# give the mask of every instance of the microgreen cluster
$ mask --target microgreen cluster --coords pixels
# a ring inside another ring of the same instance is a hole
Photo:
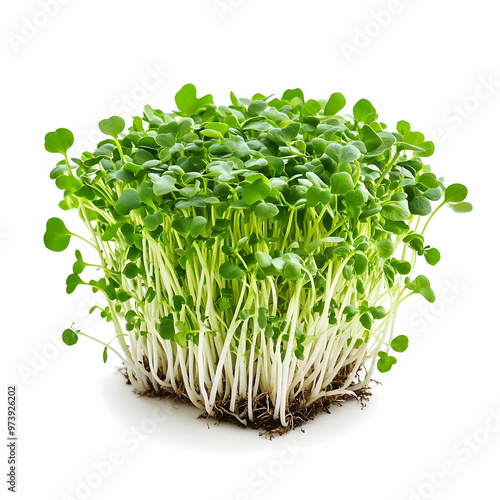
[[[46,134],[45,149],[64,156],[50,174],[65,195],[59,206],[64,210],[76,209],[91,236],[88,240],[68,230],[60,218],[49,219],[44,241],[53,252],[65,250],[75,235],[93,248],[96,260],[88,263],[77,249],[73,270],[66,282],[68,294],[83,284],[104,295],[108,306],[91,308],[115,326],[115,338],[103,343],[105,362],[110,349],[122,359],[131,383],[140,391],[152,393],[170,392],[184,395],[209,414],[221,405],[238,418],[253,421],[253,400],[268,393],[277,425],[288,426],[290,403],[300,396],[308,405],[326,396],[354,395],[370,381],[375,366],[384,373],[396,363],[395,355],[409,347],[406,335],[394,336],[396,312],[403,299],[418,293],[431,302],[436,299],[426,276],[411,276],[419,256],[434,266],[440,259],[439,251],[427,244],[423,236],[428,223],[445,204],[457,212],[470,212],[466,188],[460,184],[445,185],[425,163],[435,146],[405,121],[398,122],[396,132],[389,132],[370,102],[363,98],[355,104],[352,116],[339,114],[346,103],[341,93],[333,93],[328,100],[306,100],[301,89],[287,90],[280,99],[257,94],[250,99],[237,98],[232,92],[230,106],[216,106],[211,95],[198,97],[195,87],[189,83],[176,94],[177,111],[167,113],[147,106],[127,130],[124,119],[114,116],[99,123],[100,130],[108,136],[93,152],[84,152],[80,158],[68,158],[74,135],[65,128]],[[72,328],[65,331],[62,340],[72,346],[83,333]]]

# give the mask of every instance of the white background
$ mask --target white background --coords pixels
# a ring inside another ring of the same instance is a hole
[[[498,10],[491,0],[460,1],[442,0],[319,1],[197,0],[172,2],[164,0],[47,0],[46,11],[37,0],[8,2],[1,17],[2,181],[0,232],[2,355],[2,409],[5,413],[7,383],[18,384],[19,466],[17,499],[199,498],[232,500],[279,498],[440,499],[499,498],[498,467],[500,456],[498,233],[498,169],[500,89]],[[111,326],[86,314],[94,296],[83,289],[68,297],[63,284],[72,266],[75,243],[63,254],[50,253],[41,242],[47,218],[58,215],[75,231],[82,229],[75,215],[58,210],[60,194],[48,176],[56,158],[43,150],[44,133],[59,127],[71,128],[76,138],[75,154],[97,141],[97,121],[116,113],[129,119],[147,103],[169,111],[176,91],[187,82],[195,83],[201,93],[212,93],[219,104],[228,104],[230,90],[245,98],[257,92],[281,94],[287,88],[302,87],[308,98],[326,98],[334,91],[345,93],[349,110],[360,97],[370,98],[382,118],[392,129],[401,118],[436,141],[437,151],[431,162],[435,171],[449,182],[462,182],[468,185],[475,212],[461,216],[443,208],[427,235],[427,242],[441,249],[442,261],[436,268],[425,267],[439,300],[432,306],[418,296],[400,312],[397,332],[409,335],[411,346],[390,373],[378,377],[381,382],[364,411],[355,402],[316,418],[301,431],[271,441],[229,425],[209,427],[190,407],[173,408],[169,402],[137,398],[117,372],[118,362],[113,356],[104,366],[99,346],[83,338],[73,349],[61,345],[60,332],[74,321],[81,330],[105,339],[112,337]],[[6,470],[6,448],[2,444],[1,469]],[[95,469],[112,457],[114,466]]]

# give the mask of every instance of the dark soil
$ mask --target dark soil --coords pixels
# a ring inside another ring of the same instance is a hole
[[[371,394],[369,387],[365,387],[354,391],[355,396],[345,395],[336,395],[323,397],[307,405],[307,395],[301,392],[289,405],[286,417],[288,425],[282,426],[279,419],[274,419],[274,407],[268,393],[262,393],[253,398],[253,421],[248,420],[248,399],[240,399],[237,403],[234,413],[229,410],[230,405],[229,401],[216,402],[210,415],[206,413],[201,414],[199,418],[214,419],[217,423],[224,422],[231,422],[241,427],[262,430],[260,434],[271,438],[277,435],[282,435],[294,429],[299,428],[319,414],[324,413],[330,413],[330,406],[341,406],[345,402],[351,399],[356,399],[364,407]],[[180,388],[177,392],[164,389],[156,391],[152,390],[137,392],[141,396],[160,398],[173,398],[191,404],[185,392]],[[337,389],[341,387],[351,372],[352,368],[348,366],[343,368],[327,389],[328,391]],[[123,370],[129,384],[127,373]],[[352,386],[359,382],[355,379]],[[360,372],[365,369],[361,367]]]

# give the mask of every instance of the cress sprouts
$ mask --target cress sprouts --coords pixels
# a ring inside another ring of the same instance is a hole
[[[129,380],[139,392],[182,395],[209,415],[225,413],[245,424],[290,427],[303,422],[293,417],[319,401],[332,401],[363,394],[376,366],[380,372],[389,371],[409,343],[405,335],[394,336],[396,312],[404,299],[418,293],[431,302],[436,299],[426,276],[411,276],[419,256],[434,266],[440,259],[439,251],[424,240],[425,228],[445,204],[458,213],[473,209],[465,200],[468,190],[461,184],[444,185],[425,162],[435,146],[405,121],[398,122],[396,132],[387,131],[371,103],[364,98],[355,104],[352,116],[338,114],[346,103],[341,93],[333,93],[328,100],[305,100],[301,89],[287,90],[280,99],[257,94],[251,99],[239,99],[231,92],[231,106],[215,106],[211,94],[198,98],[194,85],[186,85],[176,94],[177,111],[168,113],[146,106],[142,117],[136,116],[127,130],[121,117],[112,117],[99,123],[100,130],[110,137],[79,158],[68,158],[74,135],[65,128],[46,134],[45,149],[64,156],[50,174],[64,194],[60,208],[77,210],[90,235],[88,240],[68,230],[60,218],[49,219],[44,239],[46,246],[57,253],[67,248],[73,235],[88,243],[98,259],[88,263],[77,249],[74,267],[66,282],[68,294],[81,284],[103,294],[108,306],[91,308],[115,326],[115,336],[104,344],[104,362],[111,350],[123,360]],[[82,332],[71,327],[62,334],[65,344],[74,345]],[[91,267],[100,269],[98,279],[92,278]],[[267,402],[265,413],[259,405],[264,394]]]

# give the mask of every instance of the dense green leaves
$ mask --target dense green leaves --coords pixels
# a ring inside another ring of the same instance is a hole
[[[162,360],[163,378],[178,370],[181,349],[190,349],[193,345],[211,349],[185,357],[201,363],[219,362],[220,346],[226,345],[231,366],[250,367],[250,352],[254,360],[273,352],[273,361],[261,360],[259,366],[267,366],[289,355],[316,364],[308,356],[318,354],[318,339],[323,338],[331,345],[334,336],[356,356],[374,352],[371,346],[384,345],[388,352],[377,352],[377,369],[388,372],[397,360],[387,353],[405,351],[409,340],[403,334],[389,342],[385,336],[399,303],[417,293],[432,302],[436,299],[426,276],[411,276],[419,259],[436,266],[442,256],[423,236],[428,223],[443,205],[462,213],[472,210],[463,184],[444,185],[444,180],[431,171],[426,159],[434,153],[434,144],[404,121],[398,122],[394,133],[380,120],[373,105],[366,99],[358,100],[351,114],[340,114],[347,101],[338,91],[326,99],[310,99],[299,89],[287,89],[281,98],[256,93],[250,100],[231,93],[229,106],[216,106],[211,95],[199,96],[194,84],[186,84],[175,96],[177,111],[167,113],[147,105],[142,116],[133,117],[129,128],[123,118],[115,116],[99,121],[99,130],[109,136],[79,158],[66,158],[74,139],[71,131],[59,128],[44,138],[47,151],[64,155],[50,173],[63,198],[59,206],[65,210],[76,208],[91,236],[87,241],[99,258],[85,262],[79,249],[65,288],[71,294],[81,284],[106,297],[106,307],[96,306],[102,318],[116,326],[124,322],[126,333],[117,332],[118,343],[144,343],[139,352],[168,353],[175,361]],[[58,218],[48,220],[43,243],[57,253],[67,248],[73,235]],[[77,342],[79,331],[68,328],[62,338],[69,346]],[[113,348],[105,341],[104,362]],[[202,368],[207,376],[218,370],[210,366]],[[205,340],[216,336],[215,344]],[[150,349],[152,341],[161,344]]]

